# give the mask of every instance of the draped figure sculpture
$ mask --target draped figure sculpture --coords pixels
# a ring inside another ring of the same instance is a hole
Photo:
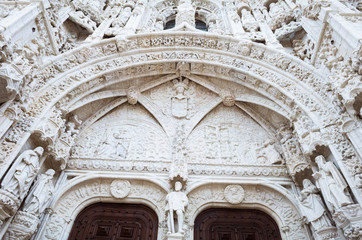
[[[52,169],[48,169],[45,173],[40,175],[30,191],[24,202],[24,204],[21,210],[17,212],[11,223],[8,228],[3,240],[27,240],[31,238],[36,231],[37,231],[41,215],[49,204],[49,201],[54,191],[54,186],[52,181],[55,171]]]
[[[44,211],[47,206],[52,195],[53,195],[54,189],[53,181],[52,180],[55,173],[54,169],[50,169],[45,172],[46,173],[39,175],[38,179],[30,191],[30,192],[27,198],[25,199],[24,204],[23,211],[34,215],[39,217]]]
[[[38,172],[39,168],[39,159],[42,155],[44,151],[42,147],[38,147],[33,150],[26,150],[20,155],[16,161],[17,163],[13,176],[6,176],[1,186],[7,191],[18,197],[21,201],[25,197]]]
[[[314,173],[313,176],[316,179],[318,188],[320,189],[323,196],[328,207],[332,213],[336,210],[341,208],[341,207],[349,205],[353,203],[346,189],[348,185],[339,171],[336,167],[332,162],[326,162],[324,157],[322,155],[315,157],[315,161],[318,165],[319,171]]]
[[[302,214],[306,217],[308,222],[312,225],[315,230],[320,230],[326,227],[332,226],[330,221],[326,214],[326,210],[325,209],[317,188],[309,179],[303,179],[303,189],[301,192],[302,199],[301,199],[300,203]]]
[[[188,199],[185,193],[181,192],[180,191],[182,187],[182,186],[181,182],[176,182],[175,185],[175,191],[170,193],[166,196],[167,206],[166,211],[168,215],[167,224],[168,228],[168,232],[169,234],[173,233],[182,234],[183,232],[183,228],[184,216],[185,208],[188,204]],[[174,212],[177,216],[177,222],[178,228],[176,233],[175,229]]]

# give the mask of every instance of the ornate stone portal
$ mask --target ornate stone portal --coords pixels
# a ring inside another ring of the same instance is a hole
[[[130,0],[124,1],[84,0],[64,1],[47,0],[43,1],[0,1],[0,176],[2,180],[0,192],[0,239],[67,239],[78,214],[84,209],[100,202],[116,204],[141,204],[153,209],[158,221],[156,234],[157,239],[178,239],[191,240],[201,232],[195,228],[195,219],[211,209],[241,209],[235,218],[243,218],[241,212],[251,209],[266,215],[274,227],[272,238],[291,239],[341,239],[356,240],[361,238],[362,204],[362,141],[361,20],[361,6],[355,1],[280,0],[270,1],[238,0],[216,1],[202,0]],[[108,228],[102,225],[99,234],[106,234]],[[220,229],[220,237],[232,236]],[[236,229],[240,230],[238,224],[230,223]],[[130,228],[124,234],[132,236]]]

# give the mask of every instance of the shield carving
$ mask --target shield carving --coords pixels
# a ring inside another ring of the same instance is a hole
[[[172,97],[171,99],[172,115],[177,118],[183,118],[187,116],[188,104],[188,98],[183,96],[184,97],[179,97],[175,96],[177,97]]]

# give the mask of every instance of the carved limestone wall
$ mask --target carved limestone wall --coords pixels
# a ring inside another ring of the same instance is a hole
[[[49,239],[54,240],[63,239],[67,239],[70,230],[74,220],[78,213],[87,206],[99,202],[138,203],[146,204],[151,207],[155,211],[158,216],[160,225],[159,234],[162,237],[165,233],[165,216],[164,211],[166,202],[165,199],[167,192],[163,188],[156,184],[145,180],[125,179],[89,176],[84,177],[75,178],[68,182],[64,183],[60,186],[63,190],[58,192],[50,208],[49,213],[43,221],[42,225],[35,239]]]
[[[187,235],[192,236],[193,234],[192,229],[193,223],[197,215],[202,211],[208,208],[216,207],[239,208],[254,208],[262,210],[274,218],[280,228],[283,240],[286,239],[301,240],[310,238],[301,219],[301,216],[293,196],[280,187],[275,187],[259,184],[261,185],[243,184],[239,185],[217,184],[206,184],[193,189],[188,193],[189,203],[186,214],[186,222],[189,228]]]

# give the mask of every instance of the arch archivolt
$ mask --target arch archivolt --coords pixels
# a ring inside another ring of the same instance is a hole
[[[108,84],[151,76],[155,77],[152,82],[153,86],[157,86],[157,76],[167,75],[162,79],[167,80],[169,74],[200,76],[206,81],[210,78],[216,78],[226,80],[253,90],[276,104],[273,111],[279,106],[283,111],[278,111],[285,117],[296,123],[295,127],[298,134],[305,129],[304,137],[298,136],[301,144],[308,152],[311,148],[310,141],[325,139],[322,135],[326,136],[331,135],[326,141],[337,145],[343,140],[344,148],[352,147],[343,136],[336,137],[337,131],[333,131],[334,126],[339,117],[337,113],[339,108],[329,102],[335,97],[327,90],[329,84],[323,84],[322,77],[318,75],[306,64],[286,54],[268,48],[256,43],[240,41],[229,37],[216,37],[208,33],[199,38],[196,33],[171,31],[160,34],[140,34],[132,36],[102,41],[98,44],[81,47],[56,58],[42,70],[38,77],[38,82],[35,97],[29,100],[27,110],[9,133],[11,141],[2,145],[2,151],[5,155],[3,166],[9,165],[20,149],[21,144],[17,149],[14,143],[25,140],[29,135],[23,134],[31,130],[37,130],[37,126],[41,126],[51,116],[62,126],[62,114],[59,109],[77,101],[71,97],[84,96]],[[126,101],[122,96],[118,99],[114,100],[85,122],[90,124],[115,107],[120,105]],[[354,165],[359,163],[357,159],[350,156],[344,157],[346,151],[340,148],[342,159],[355,159],[352,165],[348,160],[349,171],[353,172]],[[176,67],[181,61],[190,64],[189,70],[184,72]],[[63,154],[58,160],[66,162],[67,154]],[[83,103],[78,102],[74,105],[80,108]],[[14,151],[5,150],[13,145]],[[36,121],[41,124],[29,124]],[[72,142],[66,146],[70,149]],[[57,131],[52,130],[55,137]],[[330,129],[323,129],[326,125]],[[21,106],[12,106],[17,109]],[[286,111],[289,115],[285,116]]]
[[[165,214],[164,210],[166,204],[165,199],[167,192],[165,184],[161,182],[152,182],[147,179],[125,179],[110,176],[104,177],[91,175],[87,176],[82,176],[74,178],[66,183],[63,183],[61,187],[66,186],[64,190],[58,192],[53,201],[51,208],[50,214],[46,216],[40,229],[36,237],[38,239],[53,239],[51,240],[67,239],[74,220],[80,211],[92,204],[100,202],[127,203],[134,203],[147,205],[153,209],[157,215],[159,220],[159,235],[163,236],[167,230],[164,225],[165,219]],[[115,184],[120,181],[119,185]]]
[[[270,186],[267,184],[259,184],[255,185],[250,183],[241,185],[244,191],[242,202],[233,204],[227,201],[229,193],[226,188],[229,184],[223,183],[225,184],[210,184],[206,183],[203,185],[196,186],[188,192],[189,204],[185,216],[187,223],[190,228],[189,235],[193,235],[192,231],[194,222],[198,214],[204,210],[215,207],[236,208],[249,208],[258,209],[265,212],[269,215],[274,218],[278,225],[283,239],[301,240],[310,238],[303,224],[301,215],[297,209],[297,204],[291,194],[281,187]]]

